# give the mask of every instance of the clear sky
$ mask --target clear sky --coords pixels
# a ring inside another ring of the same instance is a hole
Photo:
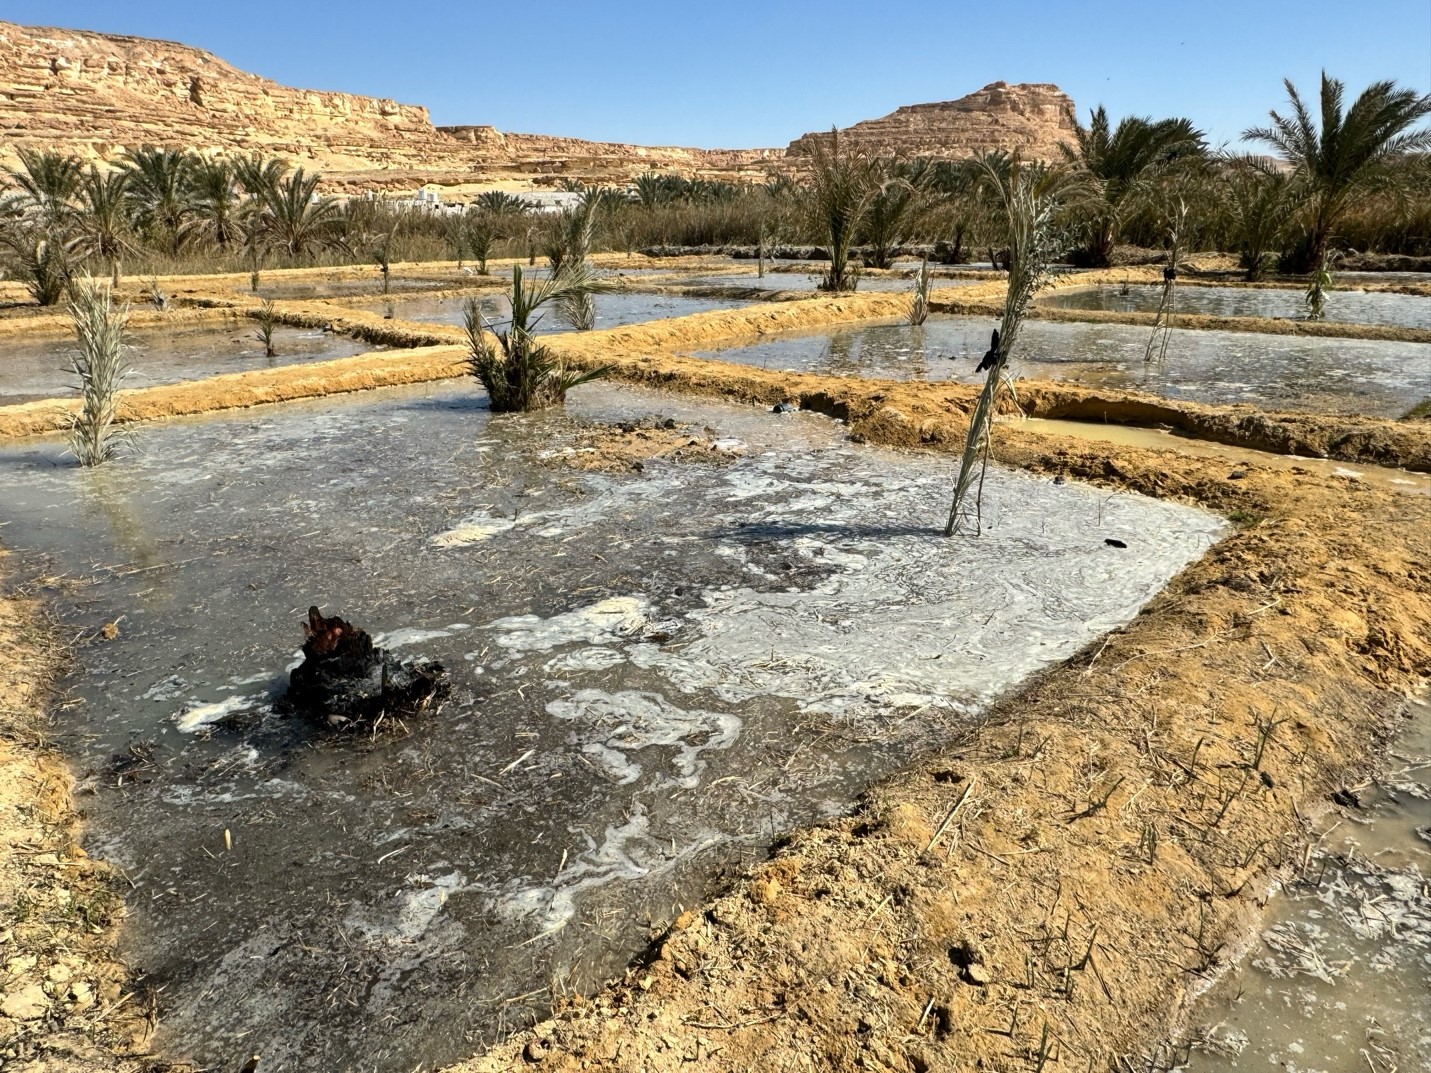
[[[1100,102],[1113,114],[1186,115],[1219,143],[1229,142],[1284,100],[1283,76],[1312,92],[1323,66],[1355,93],[1372,80],[1388,78],[1431,92],[1431,0],[1185,0],[1169,3],[1098,0],[981,0],[819,0],[594,0],[524,3],[519,0],[235,0],[0,0],[0,19],[165,38],[207,49],[239,67],[290,85],[394,98],[428,106],[437,124],[489,123],[506,130],[642,143],[736,148],[782,146],[801,133],[882,115],[900,105],[957,98],[994,80],[1056,83],[1074,98],[1082,120]]]

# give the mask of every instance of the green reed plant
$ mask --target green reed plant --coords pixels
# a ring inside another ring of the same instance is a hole
[[[81,409],[73,418],[70,435],[70,450],[82,466],[96,466],[112,458],[116,453],[120,438],[116,423],[117,410],[116,399],[120,385],[129,370],[122,355],[129,308],[114,306],[111,289],[85,276],[74,280],[70,288],[69,309],[79,346],[72,360],[72,369],[79,381]]]
[[[947,537],[969,524],[976,535],[982,527],[981,504],[983,482],[989,459],[992,423],[1002,390],[1006,387],[1005,371],[1031,299],[1046,282],[1054,253],[1053,220],[1068,181],[1062,169],[1022,164],[1016,156],[1004,163],[985,163],[985,182],[1002,205],[1006,216],[1009,257],[1009,281],[1002,321],[979,368],[988,374],[973,411],[957,478],[954,496],[944,532]]]
[[[915,289],[911,301],[911,306],[908,319],[911,325],[918,326],[926,322],[929,311],[930,275],[928,257],[923,259],[915,279]]]

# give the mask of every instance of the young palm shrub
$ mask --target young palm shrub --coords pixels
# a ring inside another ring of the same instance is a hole
[[[476,210],[468,213],[463,224],[466,244],[473,258],[477,261],[479,274],[488,275],[488,263],[500,234],[495,217],[490,212],[483,210]]]
[[[924,324],[927,319],[929,307],[930,276],[928,259],[924,258],[915,279],[915,289],[911,302],[909,317],[909,323],[915,327]]]
[[[1220,200],[1222,205],[1227,247],[1235,253],[1248,281],[1258,281],[1264,276],[1268,263],[1287,235],[1288,223],[1297,206],[1298,192],[1293,176],[1270,167],[1264,160],[1248,155],[1227,157],[1220,175]]]
[[[272,300],[264,300],[254,316],[258,326],[255,338],[264,345],[266,358],[272,358],[277,356],[275,344],[275,330],[278,322],[275,308]]]
[[[597,207],[602,201],[589,190],[576,207],[563,210],[556,229],[548,238],[547,255],[554,278],[576,274],[592,275],[588,260],[594,236]],[[564,318],[578,331],[589,331],[595,327],[596,314],[592,295],[594,287],[572,289],[556,301]]]
[[[493,412],[526,412],[564,404],[568,390],[607,374],[608,366],[584,372],[567,368],[548,348],[538,343],[533,333],[543,305],[565,301],[573,293],[592,290],[598,285],[587,266],[582,265],[544,280],[525,281],[521,267],[515,265],[510,296],[511,316],[503,331],[482,316],[479,299],[469,298],[465,308],[465,325],[468,341],[470,370],[486,387]]]
[[[1101,106],[1092,112],[1089,127],[1075,127],[1075,147],[1062,146],[1067,162],[1079,168],[1093,183],[1084,214],[1091,222],[1084,257],[1092,266],[1106,266],[1129,216],[1141,206],[1149,180],[1169,165],[1205,154],[1205,136],[1186,119],[1167,119],[1156,122],[1146,117],[1126,117],[1112,128],[1106,110]]]
[[[977,535],[981,528],[981,492],[990,452],[992,422],[1005,381],[1005,370],[1031,298],[1046,281],[1053,254],[1053,219],[1066,184],[1066,176],[1060,169],[1022,164],[1015,156],[1004,169],[985,162],[985,181],[1002,203],[1007,220],[1007,238],[1009,253],[1009,281],[1001,327],[994,332],[991,346],[978,368],[988,373],[971,418],[952,503],[944,533],[947,537],[968,524]]]
[[[1287,118],[1270,111],[1271,126],[1245,130],[1243,138],[1265,143],[1294,168],[1307,193],[1307,207],[1311,217],[1303,268],[1311,273],[1306,300],[1310,319],[1320,319],[1325,290],[1331,287],[1330,247],[1337,229],[1355,200],[1376,184],[1392,179],[1396,171],[1387,166],[1396,159],[1431,148],[1431,130],[1412,131],[1415,125],[1431,113],[1431,95],[1418,96],[1413,90],[1398,88],[1393,81],[1376,82],[1366,88],[1347,111],[1343,112],[1344,83],[1323,73],[1320,88],[1320,127],[1290,79],[1284,81],[1292,111]]]
[[[881,176],[877,163],[864,151],[842,143],[838,129],[832,129],[830,137],[811,139],[809,155],[813,218],[829,245],[831,265],[819,284],[821,290],[833,292],[854,290],[859,273],[850,266],[849,250],[881,188]]]
[[[87,276],[73,281],[69,307],[79,345],[72,367],[79,380],[82,407],[73,420],[69,447],[82,466],[96,466],[112,458],[118,448],[119,434],[115,424],[117,391],[128,370],[123,358],[124,336],[129,309],[114,306],[110,289]]]

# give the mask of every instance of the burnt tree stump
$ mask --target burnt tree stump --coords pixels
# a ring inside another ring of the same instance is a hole
[[[340,730],[375,729],[390,718],[394,726],[401,718],[418,714],[434,706],[447,691],[446,673],[440,662],[418,659],[401,660],[377,646],[365,631],[336,616],[326,619],[315,605],[304,624],[303,662],[292,671],[284,705],[291,711],[323,727]]]

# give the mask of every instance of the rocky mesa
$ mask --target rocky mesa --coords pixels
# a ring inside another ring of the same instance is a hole
[[[227,152],[262,151],[322,170],[330,190],[409,190],[426,182],[468,191],[492,185],[515,189],[557,185],[562,179],[622,183],[647,170],[668,171],[705,178],[756,179],[791,165],[816,133],[794,140],[787,149],[718,150],[646,146],[504,132],[487,125],[435,127],[425,107],[352,94],[292,88],[236,68],[208,52],[174,42],[73,30],[26,26],[0,21],[0,165],[12,164],[20,148],[60,149],[90,160],[113,160],[127,148],[145,144]],[[957,101],[911,106],[849,128],[850,135],[865,144],[907,155],[953,156],[995,148],[1020,149],[1028,156],[1052,157],[1072,129],[1072,103],[1056,86],[994,84]]]
[[[956,158],[998,150],[1019,151],[1025,159],[1058,160],[1060,143],[1073,144],[1075,125],[1074,102],[1054,84],[1014,84],[998,81],[957,100],[904,106],[881,118],[859,122],[841,130],[841,137],[875,150],[895,152],[904,157]],[[828,135],[816,131],[793,141],[787,151],[792,154],[805,153],[812,140]]]

